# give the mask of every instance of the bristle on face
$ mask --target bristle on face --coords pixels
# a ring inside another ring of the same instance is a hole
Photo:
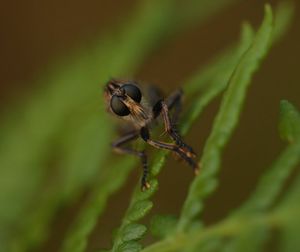
[[[138,118],[140,118],[144,120],[148,120],[149,118],[149,117],[146,112],[142,105],[136,102],[129,97],[127,95],[127,97],[124,101],[125,105],[129,108],[130,111],[132,116]]]

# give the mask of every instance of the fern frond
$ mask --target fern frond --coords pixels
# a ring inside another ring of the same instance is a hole
[[[300,136],[299,132],[300,128],[299,112],[287,101],[281,101],[280,108],[280,131],[283,138],[288,140],[292,143],[283,151],[279,157],[265,174],[261,177],[255,190],[247,201],[228,218],[234,219],[243,216],[243,218],[263,212],[267,211],[274,203],[282,189],[288,177],[300,161]],[[254,227],[239,234],[239,235],[233,238],[221,251],[227,252],[250,251],[262,251],[264,242],[267,240],[269,232],[267,227],[257,225]],[[291,225],[287,222],[287,226],[283,225],[284,232],[285,236],[284,241],[289,240],[289,235],[292,237],[295,231],[295,224]],[[289,246],[293,242],[287,241],[285,246]],[[252,246],[248,246],[251,242]]]
[[[288,223],[300,218],[300,209],[299,202],[292,201],[295,202],[290,205],[284,210],[277,210],[262,214],[249,216],[248,218],[237,218],[228,220],[204,229],[199,229],[184,233],[177,233],[142,250],[144,252],[161,252],[182,251],[187,248],[191,248],[195,247],[200,243],[215,237],[224,237],[228,238],[237,236],[241,233],[258,226],[262,226],[270,228],[276,228],[280,229]]]
[[[282,189],[286,180],[295,167],[297,162],[296,158],[299,153],[293,153],[295,149],[288,146],[286,149],[274,163],[266,173],[261,177],[255,190],[247,201],[239,208],[235,210],[233,214],[231,214],[231,218],[235,218],[238,214],[252,214],[258,211],[265,211],[274,204],[275,201]],[[263,226],[259,226],[242,233],[235,237],[219,250],[222,251],[229,252],[248,251],[263,251],[263,245],[270,235],[270,230]],[[276,7],[275,24],[273,36],[273,41],[277,41],[288,29],[291,23],[294,8],[291,2],[282,2]],[[280,105],[280,115],[279,128],[282,138],[284,138],[292,132],[285,132],[285,129],[290,127],[288,117],[295,114],[291,113],[290,106],[287,101],[282,101]]]
[[[140,187],[141,186],[137,186],[135,190],[131,200],[130,205],[123,219],[122,223],[114,240],[113,247],[111,251],[114,252],[121,251],[125,251],[123,246],[132,246],[137,243],[135,241],[141,239],[144,232],[139,234],[141,236],[134,236],[135,238],[130,240],[124,238],[130,236],[131,232],[135,233],[135,230],[131,230],[135,223],[141,219],[149,212],[153,205],[153,204],[149,199],[157,189],[158,184],[156,180],[151,180],[150,183],[151,188],[144,192],[141,192]],[[142,226],[146,232],[146,226],[140,225],[140,227]]]
[[[220,110],[214,122],[212,131],[205,145],[203,156],[201,161],[202,171],[198,177],[197,176],[191,186],[180,217],[177,230],[181,232],[187,228],[193,220],[200,212],[203,207],[203,199],[207,197],[217,186],[216,176],[219,169],[222,150],[229,139],[238,121],[239,114],[245,97],[246,90],[251,81],[251,77],[252,75],[258,67],[260,62],[269,48],[273,24],[272,14],[270,6],[267,5],[265,9],[265,17],[263,22],[255,37],[253,42],[250,47],[241,58],[229,80],[228,89],[227,89],[221,104]]]

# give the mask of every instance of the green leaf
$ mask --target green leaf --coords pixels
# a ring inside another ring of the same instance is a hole
[[[143,217],[149,212],[153,205],[153,204],[151,201],[147,200],[141,200],[139,201],[138,201],[132,205],[130,213],[128,215],[128,220],[131,221],[131,222],[140,220]]]
[[[280,104],[280,117],[279,130],[281,138],[289,142],[291,142],[295,141],[295,139],[300,137],[300,115],[299,113],[292,104],[285,100],[282,100]]]
[[[202,170],[199,175],[194,181],[191,186],[180,217],[177,230],[182,231],[186,229],[192,221],[202,209],[203,203],[203,199],[207,197],[213,190],[216,184],[216,178],[220,165],[222,151],[229,139],[233,131],[237,124],[247,88],[251,81],[251,78],[253,74],[257,69],[261,61],[269,48],[273,25],[272,12],[270,6],[267,5],[265,9],[265,18],[250,47],[241,58],[230,78],[226,92],[222,101],[220,109],[214,123],[212,131],[205,145],[203,156],[201,162]]]
[[[122,237],[123,235],[123,241],[128,241],[137,240],[141,238],[145,233],[147,229],[146,228],[144,225],[134,223],[126,226],[123,230],[123,232]]]
[[[284,153],[272,167],[268,173],[264,175],[260,181],[256,191],[250,198],[249,203],[244,204],[242,208],[235,212],[234,217],[235,217],[237,213],[244,213],[250,210],[248,205],[252,205],[253,210],[261,210],[265,209],[273,203],[282,188],[284,182],[292,170],[295,166],[292,160],[295,160],[300,155],[290,150],[288,155]],[[268,236],[268,232],[262,226],[258,226],[251,230],[251,229],[244,232],[235,237],[227,244],[222,246],[224,251],[257,251],[262,250],[262,245]],[[286,3],[282,3],[276,10],[275,23],[273,39],[276,42],[283,34],[289,26],[292,15],[292,6]],[[209,247],[210,243],[214,244],[214,239],[206,242]],[[252,243],[252,247],[248,245]],[[200,246],[201,250],[204,247]]]
[[[129,242],[127,242],[123,243],[119,246],[117,250],[114,251],[118,252],[138,252],[142,249],[142,245],[137,242],[131,241]]]
[[[241,56],[250,45],[253,39],[253,31],[251,27],[248,23],[244,23],[242,31],[241,40],[238,46],[232,47],[221,53],[204,68],[199,69],[186,83],[188,83],[183,87],[187,96],[195,98],[193,103],[191,104],[186,117],[181,121],[185,122],[181,126],[181,132],[186,133],[191,125],[199,116],[203,109],[208,103],[225,89],[233,70]],[[274,44],[280,40],[287,31],[291,25],[291,21],[294,14],[294,7],[292,3],[287,1],[284,1],[279,4],[276,9],[276,13],[274,23],[274,27],[272,39],[272,43]],[[202,94],[198,97],[194,95],[202,91]]]
[[[258,211],[266,211],[274,202],[283,188],[285,182],[292,171],[296,167],[295,165],[298,161],[298,157],[300,153],[297,152],[298,147],[292,146],[293,147],[288,146],[265,174],[261,177],[255,190],[245,204],[236,210],[231,214],[231,218],[235,218],[239,215],[244,214],[252,214]],[[258,226],[252,230],[248,230],[240,234],[236,237],[223,247],[223,251],[229,252],[230,251],[260,251],[263,249],[262,245],[268,237],[269,232],[262,226]],[[275,41],[280,38],[290,25],[293,14],[293,7],[290,2],[282,2],[276,9],[274,33],[273,38]],[[290,114],[289,113],[291,105],[286,101],[282,101],[281,104],[279,128],[285,128],[284,123],[288,128]]]
[[[286,1],[281,1],[277,4],[275,12],[274,26],[273,41],[277,42],[278,41],[285,35],[291,26],[295,13],[295,9],[294,2],[288,0]]]
[[[125,245],[126,249],[129,243],[130,245],[132,241],[127,238],[132,236],[134,241],[141,239],[144,233],[145,232],[136,232],[136,227],[135,223],[144,217],[152,208],[153,204],[148,198],[151,197],[157,188],[157,181],[153,180],[149,182],[151,190],[149,190],[142,192],[139,185],[135,188],[134,193],[131,200],[130,205],[124,217],[121,225],[114,240],[112,251],[123,251]],[[134,244],[138,244],[135,241]]]

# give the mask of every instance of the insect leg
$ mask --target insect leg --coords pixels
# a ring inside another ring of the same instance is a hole
[[[188,163],[193,169],[196,174],[197,174],[198,170],[198,165],[186,151],[186,150],[179,146],[175,144],[172,144],[159,141],[151,139],[150,136],[150,134],[148,128],[144,127],[142,127],[140,132],[142,139],[150,145],[156,148],[161,149],[166,149],[174,152],[175,153]]]
[[[196,155],[192,148],[190,146],[183,142],[182,138],[176,128],[174,124],[171,122],[168,111],[169,111],[167,104],[163,101],[161,101],[161,113],[164,120],[165,129],[166,131],[181,149],[182,149],[186,152],[187,156],[191,157],[195,157]]]
[[[174,112],[172,116],[172,120],[174,124],[176,124],[179,118],[180,112],[181,114],[182,104],[183,93],[182,89],[179,89],[174,92],[166,99],[166,103],[169,111],[173,109],[174,107]]]
[[[179,120],[180,115],[182,110],[183,90],[180,88],[171,93],[166,99],[166,103],[169,111],[172,111],[172,115],[170,115],[171,121],[174,124],[172,125],[177,125],[177,123]]]
[[[173,113],[172,119],[173,123],[177,123],[180,112],[181,112],[182,102],[183,91],[180,89],[179,89],[174,92],[166,99],[166,103],[169,111],[173,109],[174,107],[174,115]],[[160,115],[160,114],[162,110],[162,103],[163,99],[159,99],[154,105],[153,108],[154,118],[155,118]]]
[[[147,157],[144,151],[138,151],[128,147],[122,147],[122,145],[127,143],[135,139],[139,136],[139,132],[138,131],[134,131],[125,135],[111,144],[114,150],[118,153],[123,154],[129,154],[134,155],[140,157],[142,164],[143,170],[143,174],[141,180],[141,186],[142,190],[148,189],[150,186],[148,182],[147,183],[148,169]]]

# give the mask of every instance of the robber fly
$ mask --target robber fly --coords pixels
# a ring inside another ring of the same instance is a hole
[[[106,84],[104,94],[108,109],[112,113],[130,123],[131,127],[131,131],[127,133],[113,143],[112,145],[115,151],[119,153],[135,155],[141,159],[143,170],[143,174],[141,180],[141,185],[142,191],[151,187],[147,181],[148,169],[147,157],[144,151],[139,151],[123,145],[140,137],[148,144],[159,149],[166,149],[176,154],[181,159],[191,166],[196,174],[198,173],[198,164],[194,159],[196,155],[192,148],[183,141],[175,126],[181,107],[183,91],[177,90],[164,100],[158,88],[150,87],[143,93],[137,83],[133,81],[116,80],[112,79]],[[157,123],[159,118],[162,118],[166,134],[167,133],[172,140],[172,143],[168,143],[151,139],[150,131]],[[173,112],[171,118],[170,114],[171,110]]]

